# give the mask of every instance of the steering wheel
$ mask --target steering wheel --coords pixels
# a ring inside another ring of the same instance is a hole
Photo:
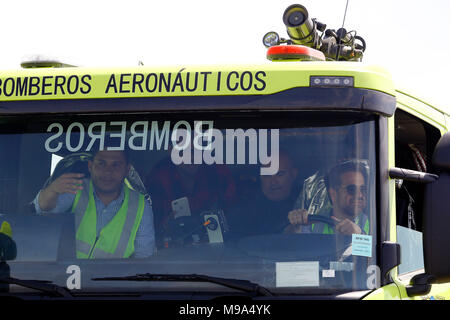
[[[308,221],[313,222],[320,222],[328,224],[330,226],[334,227],[337,225],[337,221],[336,221],[329,217],[320,215],[309,215],[308,217]]]
[[[329,217],[317,215],[311,215],[309,216],[308,217],[308,221],[315,222],[322,222],[334,227],[339,223]],[[342,262],[347,261],[349,261],[349,257],[350,259],[352,255],[351,247],[352,249],[352,244],[350,243],[342,253],[340,257],[337,260]]]
[[[308,222],[321,222],[327,224],[332,227],[335,227],[337,224],[337,222],[329,217],[321,215],[315,214],[311,214],[313,215],[308,215]],[[292,224],[290,222],[287,222],[283,223],[282,227],[279,228],[279,232],[283,232],[285,229],[287,227]]]

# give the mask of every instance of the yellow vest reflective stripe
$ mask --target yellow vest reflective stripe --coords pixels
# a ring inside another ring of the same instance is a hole
[[[83,182],[83,189],[78,192],[76,196],[72,207],[72,211],[75,215],[76,243],[77,258],[129,258],[134,251],[134,240],[143,215],[145,200],[143,195],[123,185],[124,191],[124,200],[119,210],[112,219],[100,232],[98,236],[96,230],[97,218],[92,181],[84,179]]]

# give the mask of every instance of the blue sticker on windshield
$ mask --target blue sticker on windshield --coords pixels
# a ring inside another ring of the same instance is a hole
[[[352,255],[368,257],[372,257],[372,236],[368,235],[357,234],[353,234],[352,237]]]

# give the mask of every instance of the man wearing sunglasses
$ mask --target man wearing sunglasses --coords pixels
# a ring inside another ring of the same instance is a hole
[[[369,222],[368,217],[365,211],[367,204],[367,168],[361,162],[355,161],[347,161],[337,165],[331,169],[327,177],[325,177],[325,182],[332,205],[332,209],[329,215],[337,223],[334,227],[322,222],[310,224],[308,221],[308,212],[303,209],[299,209],[289,212],[288,217],[290,223],[295,228],[296,232],[308,232],[330,234],[337,233],[349,235],[354,234],[369,234]],[[301,227],[307,224],[309,228]]]

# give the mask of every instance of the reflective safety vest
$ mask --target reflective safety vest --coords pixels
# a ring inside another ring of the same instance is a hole
[[[100,232],[98,236],[96,228],[97,222],[97,216],[93,190],[92,180],[83,179],[83,189],[77,192],[72,208],[72,211],[75,215],[76,245],[76,254],[78,259],[119,258],[129,258],[134,251],[134,240],[143,215],[145,200],[143,195],[131,189],[124,184],[124,200],[119,210],[111,220]]]
[[[325,223],[316,223],[311,225],[311,230],[315,233],[330,234],[334,234],[335,232],[334,228],[331,226]],[[370,230],[370,226],[368,217],[366,214],[362,214],[357,216],[354,222],[360,227],[364,234],[369,234]]]

